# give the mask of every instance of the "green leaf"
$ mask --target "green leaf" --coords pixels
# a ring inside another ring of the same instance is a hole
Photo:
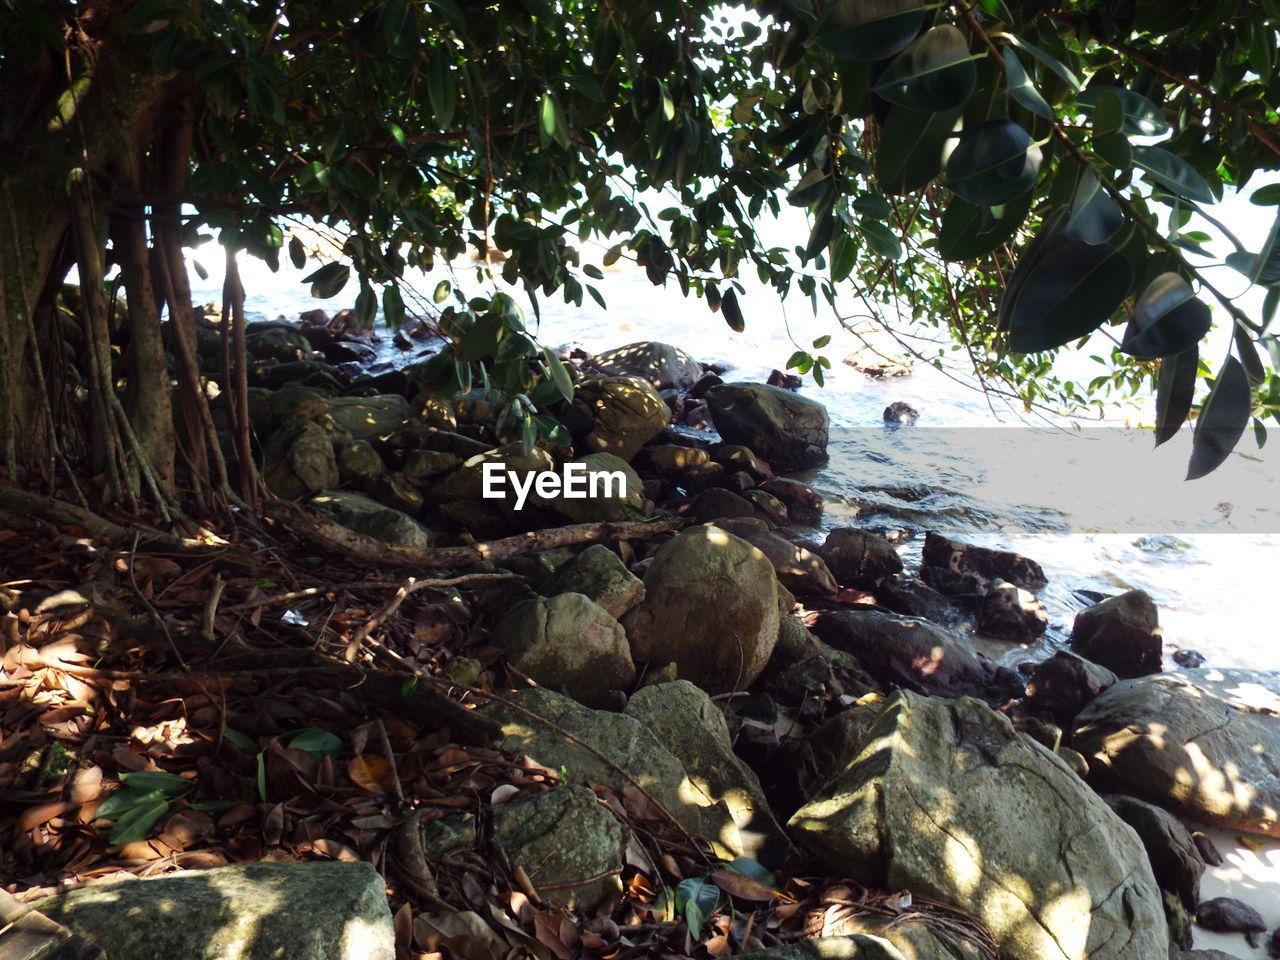
[[[701,938],[702,927],[705,917],[703,911],[697,902],[693,900],[687,900],[685,904],[685,918],[691,936],[695,941]]]
[[[1052,120],[1054,115],[1052,109],[1032,83],[1016,54],[1012,46],[1006,46],[1003,51],[1003,55],[1008,95],[1025,108],[1034,114],[1043,118]]]
[[[311,284],[310,294],[313,298],[326,299],[333,297],[344,287],[350,277],[350,266],[338,263],[328,263],[303,279],[303,282]]]
[[[572,443],[572,437],[568,430],[554,418],[544,415],[535,415],[533,419],[539,434],[547,438],[549,442],[566,446]]]
[[[173,774],[162,772],[141,771],[121,774],[120,780],[128,789],[146,792],[159,791],[170,797],[176,797],[190,790],[193,785],[192,781]]]
[[[1095,136],[1101,136],[1115,132],[1122,132],[1125,124],[1125,111],[1123,102],[1115,89],[1105,89],[1098,98],[1092,113],[1091,120],[1092,131]]]
[[[587,276],[598,280],[603,279],[604,275],[601,269],[593,264],[585,264],[582,269],[584,274]]]
[[[1092,144],[1095,154],[1118,171],[1127,172],[1133,160],[1132,147],[1128,139],[1123,133],[1114,132],[1093,138]]]
[[[960,109],[931,113],[917,111],[895,105],[890,110],[881,132],[881,140],[875,156],[875,177],[880,188],[885,194],[897,195],[910,193],[928,184],[942,170],[944,151],[962,114]]]
[[[1198,343],[1212,325],[1210,308],[1196,297],[1189,283],[1179,273],[1167,272],[1155,277],[1138,300],[1120,347],[1122,352],[1140,359],[1163,358],[1183,353]]]
[[[342,747],[342,741],[340,737],[328,731],[315,727],[303,729],[292,736],[286,743],[286,747],[308,753],[319,759],[326,757],[335,757],[341,753]]]
[[[814,41],[829,53],[841,59],[874,61],[887,58],[903,49],[915,38],[925,21],[926,11],[922,0],[836,0],[826,6],[814,32]]]
[[[1063,233],[1090,244],[1103,243],[1113,237],[1125,223],[1124,216],[1112,197],[1101,185],[1092,168],[1085,168],[1072,199],[1069,218],[1063,228]]]
[[[1006,119],[987,122],[963,137],[948,160],[946,170],[947,184],[952,191],[973,203],[983,205],[1001,204],[1030,189],[1038,178],[1041,162],[1041,152],[1028,132],[1017,123]]]
[[[275,90],[270,83],[257,73],[250,72],[245,75],[244,79],[247,97],[256,112],[278,125],[284,125],[285,121],[284,105]]]
[[[1250,202],[1257,205],[1267,206],[1280,204],[1280,183],[1274,183],[1263,186],[1250,195]]]
[[[1003,205],[998,218],[991,208],[973,204],[959,196],[953,197],[944,214],[938,244],[938,253],[948,261],[969,260],[986,256],[1011,240],[1025,221],[1034,193],[1029,191]]]
[[[703,916],[709,915],[717,909],[721,902],[723,894],[719,887],[707,879],[698,877],[690,877],[681,881],[676,888],[676,901],[680,904],[696,904],[701,910]]]
[[[404,323],[406,318],[405,306],[400,292],[397,285],[389,284],[383,287],[382,300],[384,322],[393,329],[401,327]]]
[[[1252,393],[1247,375],[1241,363],[1233,356],[1228,356],[1196,422],[1193,438],[1193,450],[1188,467],[1187,480],[1198,479],[1216,470],[1227,458],[1238,442],[1248,424],[1252,405]]]
[[[445,131],[451,129],[457,104],[457,89],[447,50],[441,48],[432,49],[428,75],[428,99],[438,129]]]
[[[570,142],[568,129],[564,114],[559,104],[551,94],[547,93],[543,96],[540,111],[540,129],[542,137],[544,143],[554,141],[563,148],[568,149]]]
[[[833,188],[831,178],[827,171],[818,167],[809,170],[787,197],[787,201],[790,205],[800,207],[808,207],[828,197],[831,193]]]
[[[1198,346],[1192,346],[1183,353],[1164,358],[1160,364],[1156,401],[1155,446],[1159,446],[1175,436],[1191,412],[1199,362]]]
[[[1246,273],[1253,282],[1267,286],[1280,284],[1280,214],[1278,214],[1260,252]],[[1228,264],[1232,259],[1228,257]]]
[[[1133,162],[1164,188],[1184,199],[1200,203],[1211,204],[1217,201],[1207,182],[1186,160],[1162,148],[1149,146],[1134,146],[1132,150]]]
[[[741,856],[726,864],[726,869],[755,880],[767,887],[777,887],[776,877],[765,867],[757,861],[749,857]]]
[[[566,401],[571,401],[574,394],[572,379],[563,362],[545,346],[542,351],[544,361],[550,374],[551,379],[560,395]]]
[[[145,792],[125,791],[131,794],[129,805],[115,817],[115,823],[109,835],[109,839],[112,844],[123,845],[144,840],[152,827],[168,809],[174,797],[160,790]],[[114,819],[102,813],[99,807],[98,816],[108,819]]]
[[[304,246],[301,240],[296,235],[289,238],[288,249],[290,259],[295,269],[301,269],[305,266],[306,260],[306,254]]]
[[[829,344],[832,338],[830,334],[825,334],[815,339],[812,344],[813,349],[823,349]]]
[[[1256,345],[1243,326],[1236,324],[1233,331],[1233,336],[1236,352],[1250,381],[1255,384],[1263,384],[1266,380],[1266,371]]]
[[[944,24],[929,29],[898,55],[881,74],[873,90],[886,100],[913,109],[925,111],[948,110],[962,106],[973,92],[977,81],[977,71],[965,35],[953,24]]]
[[[439,304],[445,301],[449,295],[452,289],[452,284],[447,280],[440,280],[434,288],[432,299],[434,304]]]
[[[796,350],[787,361],[785,365],[785,369],[798,369],[802,366],[807,365],[805,369],[812,365],[811,359],[808,353],[802,350]]]
[[[1160,108],[1142,95],[1122,87],[1106,85],[1098,85],[1081,92],[1077,97],[1077,105],[1086,116],[1091,116],[1104,94],[1114,95],[1121,103],[1124,118],[1122,129],[1127,134],[1147,137],[1162,136],[1170,131],[1170,125]]]
[[[258,753],[256,759],[256,775],[255,782],[257,791],[261,800],[267,801],[265,754],[265,750]]]
[[[859,223],[859,229],[871,247],[877,252],[888,259],[896,261],[902,259],[903,251],[899,237],[884,224],[877,221],[864,218]]]
[[[1007,41],[1024,50],[1056,74],[1070,87],[1076,91],[1082,90],[1082,83],[1076,75],[1058,60],[1039,47],[1019,36],[1007,33],[1003,35]]]
[[[354,313],[358,326],[362,329],[372,329],[376,320],[377,306],[377,297],[372,287],[362,279],[360,291],[356,298],[354,306]]]
[[[243,733],[229,727],[224,727],[225,738],[246,753],[255,753],[259,748],[257,742]]]
[[[1059,234],[1050,237],[1030,264],[1029,272],[1018,283],[1011,282],[1006,297],[1013,300],[1001,313],[1007,316],[1010,350],[1019,353],[1037,352],[1062,346],[1095,330],[1109,319],[1129,291],[1133,278],[1133,268],[1129,261],[1109,244],[1090,245],[1071,237]]]
[[[721,312],[727,324],[734,332],[741,333],[745,330],[745,322],[739,306],[736,291],[731,288],[725,292],[721,302]]]
[[[838,283],[848,278],[856,265],[859,246],[850,235],[842,231],[835,238],[832,245],[830,272],[830,278],[833,283]]]

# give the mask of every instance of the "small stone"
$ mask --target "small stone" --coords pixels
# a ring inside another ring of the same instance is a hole
[[[1254,948],[1259,944],[1257,935],[1266,931],[1266,923],[1255,909],[1239,900],[1232,898],[1221,897],[1201,903],[1196,912],[1195,921],[1197,925],[1212,932],[1228,933],[1237,932],[1244,934],[1247,942]]]
[[[914,425],[919,417],[918,411],[908,404],[902,401],[895,401],[885,408],[883,415],[883,419],[886,425],[893,427]]]

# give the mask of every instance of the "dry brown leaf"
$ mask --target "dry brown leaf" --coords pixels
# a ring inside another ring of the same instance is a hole
[[[348,776],[358,786],[371,793],[380,794],[388,792],[394,785],[394,774],[387,759],[377,754],[357,754],[348,765]]]
[[[27,831],[44,824],[74,807],[70,801],[55,801],[27,808],[18,819],[17,827],[19,831]]]
[[[73,804],[83,804],[96,799],[100,796],[102,788],[103,773],[100,767],[94,766],[86,768],[78,769],[73,776],[69,795]]]
[[[273,804],[263,821],[262,832],[266,845],[274,847],[279,845],[283,834],[284,826],[284,804]]]
[[[709,877],[719,888],[734,897],[739,899],[756,902],[767,902],[785,895],[753,878],[731,871],[723,870],[710,873]]]
[[[327,858],[344,862],[358,862],[362,859],[351,847],[328,838],[322,838],[314,841],[310,845],[311,851]]]
[[[558,917],[552,914],[540,913],[534,916],[534,926],[537,939],[560,960],[572,960],[573,951],[560,937],[560,925]]]

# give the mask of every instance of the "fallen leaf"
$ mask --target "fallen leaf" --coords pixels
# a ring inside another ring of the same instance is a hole
[[[394,775],[390,765],[384,757],[374,754],[357,754],[348,764],[348,775],[356,785],[371,793],[385,793],[392,789],[394,782]]]
[[[352,848],[339,842],[326,838],[321,838],[311,843],[311,851],[327,858],[344,862],[359,862],[361,858]]]
[[[27,808],[19,818],[17,825],[19,831],[27,831],[48,822],[73,808],[73,804],[68,801],[56,801]]]
[[[756,902],[768,902],[782,895],[771,887],[751,877],[730,871],[724,870],[711,873],[708,878],[718,887],[735,898]]]

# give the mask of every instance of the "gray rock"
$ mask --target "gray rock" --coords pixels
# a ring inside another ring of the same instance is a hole
[[[1195,915],[1195,924],[1208,931],[1223,933],[1233,933],[1238,932],[1244,934],[1251,947],[1256,947],[1258,943],[1256,935],[1266,932],[1267,925],[1257,910],[1237,899],[1222,897],[1207,901],[1199,905]]]
[[[37,903],[37,910],[102,947],[112,960],[153,960],[160,957],[205,960],[393,960],[395,954],[392,921],[382,877],[366,862],[316,862],[301,863],[260,862],[173,873],[150,879],[115,879],[93,882]]]
[[[580,438],[584,448],[592,452],[609,452],[629,462],[645,443],[658,434],[670,421],[670,410],[650,383],[637,377],[588,378],[577,386],[570,410],[565,416],[565,423]]]
[[[709,522],[729,518],[755,518],[755,508],[750,502],[732,491],[718,487],[713,487],[702,491],[696,496],[689,507],[689,515],[700,522]]]
[[[973,696],[996,703],[1022,694],[1022,687],[1015,675],[971,650],[962,636],[931,622],[872,610],[820,611],[811,627],[814,633],[828,645],[852,655],[874,680],[890,687],[901,687],[932,696]]]
[[[876,602],[887,610],[902,615],[921,618],[944,624],[951,619],[954,611],[948,599],[936,590],[919,580],[893,576],[885,579],[874,590]]]
[[[1256,671],[1202,669],[1160,674],[1116,683],[1080,713],[1072,743],[1089,761],[1093,779],[1103,788],[1138,796],[1198,822],[1280,838],[1280,772],[1274,759],[1280,755],[1280,675]]]
[[[855,909],[848,909],[833,923],[824,925],[832,928],[832,934],[741,954],[742,960],[878,960],[978,960],[982,955],[975,944],[960,937],[952,930],[922,922],[905,921],[858,913]]]
[[[540,597],[517,604],[493,629],[490,640],[503,649],[510,664],[537,683],[560,691],[589,706],[602,708],[610,701],[610,692],[630,687],[636,675],[625,633],[620,623],[581,593],[561,593],[548,599]]]
[[[371,480],[386,474],[387,468],[375,449],[366,441],[353,441],[336,445],[335,453],[340,480],[344,483],[358,483]]]
[[[985,636],[1025,643],[1031,642],[1045,633],[1048,623],[1048,615],[1043,603],[1029,592],[1013,584],[997,580],[987,591],[977,611],[977,631]]]
[[[594,544],[560,567],[551,578],[538,589],[545,597],[569,592],[583,594],[615,618],[619,618],[644,599],[645,589],[643,582],[628,570],[616,553],[602,544]]]
[[[289,384],[268,394],[267,401],[272,418],[278,423],[293,417],[321,422],[331,413],[331,398],[319,390],[295,384]]]
[[[290,419],[277,427],[264,446],[262,475],[265,484],[272,493],[284,499],[293,499],[337,485],[339,481],[339,471],[330,436],[322,426],[310,420]]]
[[[728,810],[699,792],[687,777],[682,764],[646,726],[630,716],[604,710],[592,710],[563,695],[542,687],[526,688],[505,695],[506,700],[572,734],[611,761],[650,794],[689,832],[708,839],[718,851],[731,857],[745,854]],[[500,748],[527,755],[553,769],[564,767],[571,783],[600,783],[618,790],[633,789],[633,783],[594,753],[565,738],[562,733],[496,701],[476,711],[501,725]]]
[[[794,593],[803,595],[834,596],[838,591],[839,587],[822,557],[769,531],[763,521],[752,518],[718,521],[717,525],[757,547],[770,561],[774,568],[778,581]]]
[[[799,524],[817,525],[821,520],[825,500],[809,485],[789,478],[777,477],[760,483],[760,488],[782,501],[787,507],[791,520]]]
[[[1079,612],[1076,616],[1070,641],[1073,649],[1084,657],[1110,669],[1122,678],[1128,679],[1160,672],[1162,668],[1162,633],[1159,626],[1157,608],[1149,595],[1140,590],[1134,590],[1104,600]]]
[[[774,478],[773,469],[748,447],[741,444],[721,443],[712,448],[711,453],[713,460],[730,470],[743,470],[750,474],[758,483]]]
[[[602,352],[583,362],[583,371],[611,376],[630,376],[643,378],[659,390],[672,389],[685,390],[693,386],[703,375],[702,366],[679,347],[657,341],[640,341]]]
[[[483,501],[486,506],[511,512],[518,498],[513,485],[506,476],[507,472],[515,473],[523,483],[528,474],[552,470],[554,466],[552,459],[543,449],[536,448],[526,453],[520,443],[512,443],[470,457],[459,467],[439,481],[431,488],[430,497],[433,501]],[[491,462],[502,467],[501,483],[496,485],[503,494],[502,498],[484,498],[484,467]],[[521,509],[527,509],[533,503],[533,494],[531,490]]]
[[[371,440],[391,434],[403,426],[410,415],[410,407],[406,398],[397,394],[382,394],[365,397],[340,397],[331,401],[331,417],[356,440]]]
[[[1186,909],[1194,910],[1199,902],[1200,882],[1206,866],[1187,828],[1167,811],[1139,799],[1120,795],[1108,795],[1103,798],[1115,813],[1136,832],[1146,850],[1153,874],[1160,888],[1177,895]]]
[[[432,546],[432,536],[429,530],[404,513],[357,494],[340,491],[326,490],[311,499],[310,504],[326,512],[335,522],[356,532],[388,544],[423,550]]]
[[[311,345],[305,336],[288,326],[280,325],[254,330],[246,335],[245,345],[246,351],[250,358],[257,361],[273,360],[283,363],[309,359],[314,355]]]
[[[1005,960],[1163,960],[1169,947],[1159,891],[1136,835],[1051,752],[1015,731],[1006,718],[973,699],[943,700],[901,691],[888,700],[862,739],[851,737],[849,764],[789,821],[792,834],[825,860],[831,869],[879,889],[908,890],[972,914],[990,927]]]
[[[895,547],[885,538],[872,532],[854,528],[842,527],[831,530],[819,551],[831,572],[842,585],[858,587],[870,587],[887,577],[902,571],[903,565]]]
[[[822,464],[827,460],[828,416],[822,404],[783,389],[762,384],[739,382],[713,386],[706,395],[716,430],[727,443],[745,445],[776,469],[785,471],[800,470]]]
[[[735,755],[725,716],[706,693],[686,680],[644,686],[631,697],[624,712],[643,724],[680,760],[691,783],[712,801],[724,803],[736,824],[747,855],[764,864],[779,865],[792,854],[793,848],[785,832],[771,812],[756,774]]]
[[[746,689],[758,677],[776,645],[779,621],[778,584],[770,561],[754,546],[714,526],[698,526],[682,532],[660,548],[644,578],[647,597],[622,620],[636,660],[659,664],[676,662],[680,678],[690,680],[711,694]]]
[[[635,458],[636,466],[648,474],[652,474],[678,483],[683,475],[691,469],[704,466],[711,462],[711,455],[704,449],[676,444],[659,444],[644,447]]]
[[[628,828],[598,799],[589,787],[581,785],[562,785],[518,801],[491,808],[493,844],[505,853],[512,866],[522,867],[538,892],[551,901],[591,911],[601,902],[621,895],[622,887],[619,877],[629,836]]]
[[[413,483],[422,484],[440,477],[462,465],[464,459],[456,454],[433,450],[413,450],[405,459],[402,473]]]
[[[606,486],[604,474],[621,473],[624,479],[622,495],[592,496],[585,499],[572,499],[561,496],[546,499],[531,495],[531,501],[555,510],[567,520],[573,523],[622,521],[628,519],[638,519],[646,515],[642,481],[633,468],[620,457],[608,452],[598,452],[585,455],[575,460],[586,466],[588,484],[597,483],[595,488],[588,486],[589,490],[595,489],[602,493],[609,490],[616,495],[618,485]]]
[[[902,426],[913,426],[919,418],[919,412],[909,404],[903,401],[895,401],[887,406],[883,413],[883,419],[886,425],[895,427]]]
[[[742,497],[752,505],[756,516],[772,526],[784,526],[789,523],[790,517],[787,507],[781,500],[766,491],[756,488],[744,491]]]
[[[1113,672],[1068,651],[1058,650],[1051,658],[1036,665],[1030,677],[1024,702],[1030,710],[1048,712],[1060,723],[1071,723],[1083,708],[1116,683],[1119,679]]]
[[[960,574],[975,573],[986,579],[1001,579],[1031,591],[1041,590],[1047,583],[1047,578],[1038,563],[1017,553],[975,546],[954,541],[929,530],[922,552],[922,561],[925,566],[945,568]]]

